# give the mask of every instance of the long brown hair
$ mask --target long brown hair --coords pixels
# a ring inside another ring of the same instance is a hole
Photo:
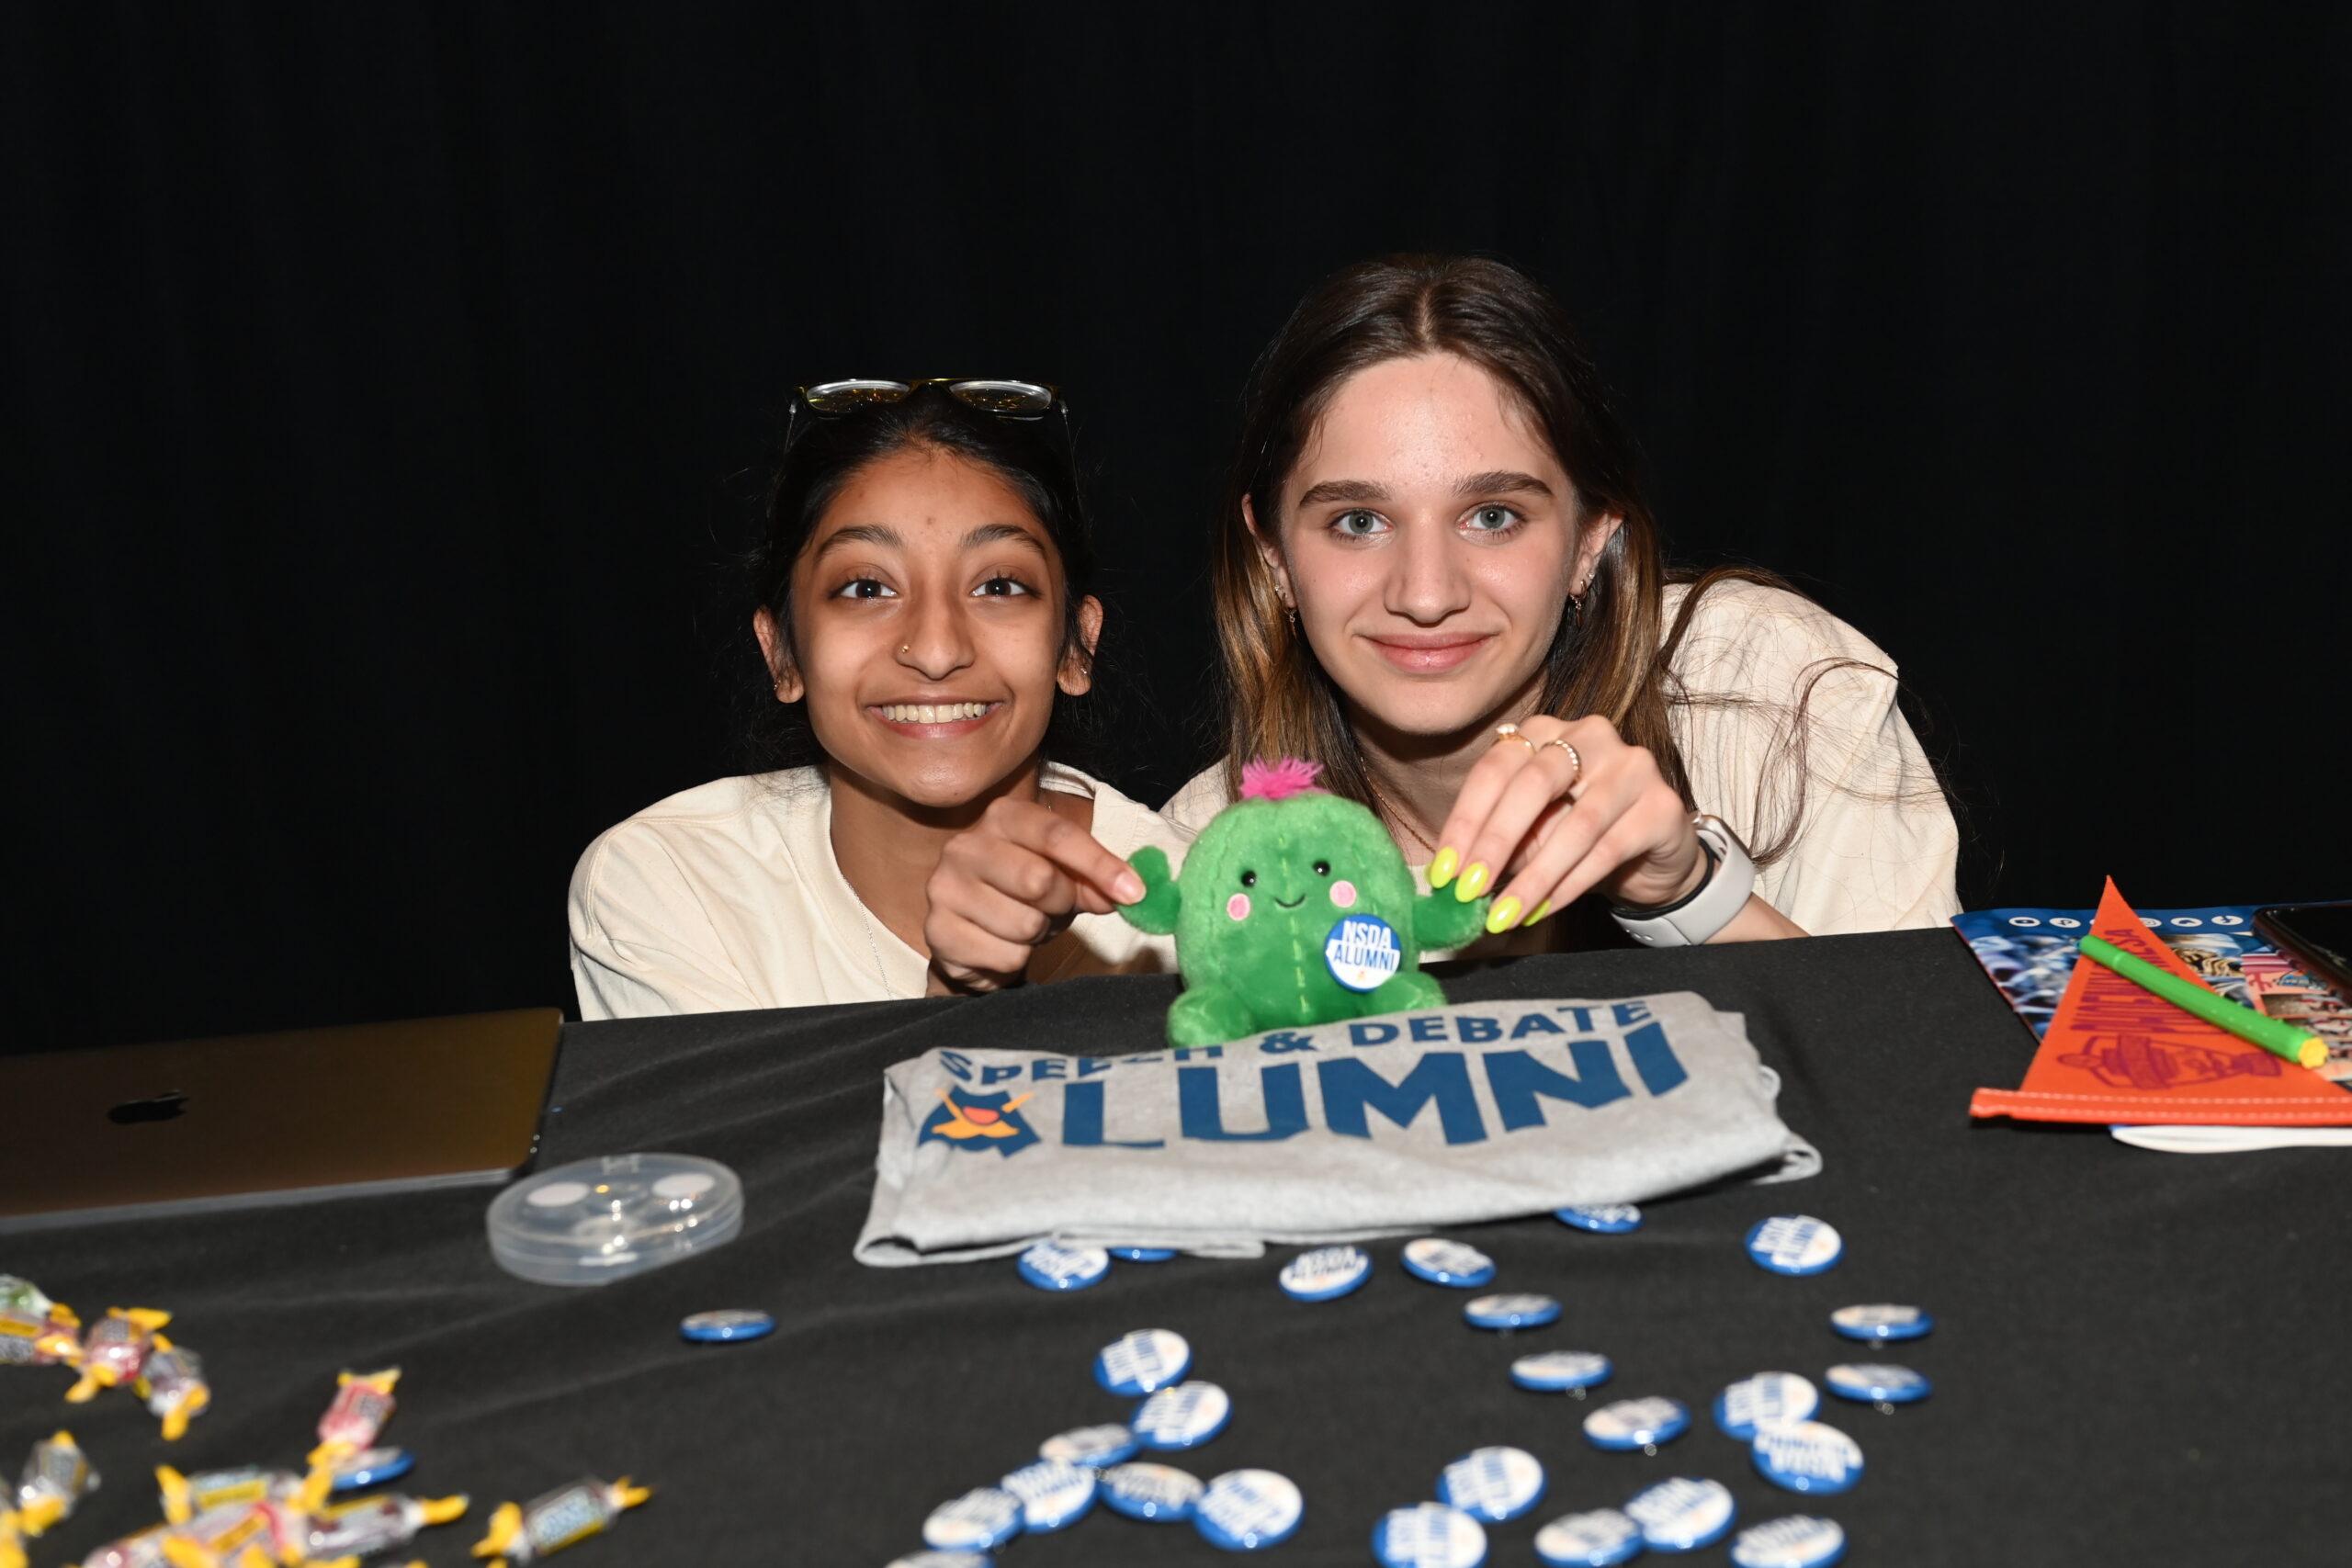
[[[1309,290],[1255,366],[1245,393],[1242,437],[1216,524],[1212,552],[1216,626],[1222,659],[1228,792],[1245,759],[1293,755],[1321,761],[1323,786],[1380,811],[1368,763],[1334,684],[1284,607],[1249,520],[1277,527],[1283,487],[1340,386],[1357,372],[1389,360],[1444,352],[1490,373],[1544,433],[1570,479],[1579,528],[1612,513],[1623,523],[1600,554],[1580,613],[1563,613],[1546,655],[1537,711],[1559,716],[1604,716],[1627,741],[1651,750],[1667,780],[1689,802],[1690,783],[1668,716],[1681,695],[1670,665],[1702,596],[1718,581],[1741,581],[1787,590],[1780,578],[1746,567],[1721,568],[1693,580],[1670,626],[1665,623],[1665,569],[1655,519],[1637,476],[1637,453],[1592,358],[1566,315],[1540,284],[1506,264],[1485,258],[1403,254],[1354,265]],[[1797,835],[1797,813],[1782,809],[1752,828],[1759,864],[1782,855]],[[1804,772],[1803,706],[1826,669],[1809,671],[1778,761]]]

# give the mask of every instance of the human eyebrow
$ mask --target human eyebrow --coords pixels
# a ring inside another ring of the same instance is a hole
[[[1456,483],[1456,495],[1466,499],[1475,495],[1521,492],[1539,494],[1547,498],[1553,496],[1552,487],[1539,478],[1523,472],[1495,470],[1465,476]]]
[[[1333,502],[1378,503],[1388,502],[1392,496],[1384,487],[1373,481],[1359,479],[1333,479],[1321,481],[1308,488],[1301,496],[1296,505],[1303,507]]]
[[[967,532],[961,542],[963,547],[968,549],[999,543],[1024,543],[1043,556],[1046,551],[1032,530],[1012,524],[997,523],[979,525]]]
[[[811,558],[819,561],[838,547],[862,544],[890,548],[903,548],[904,541],[895,530],[881,525],[853,525],[842,527],[826,537],[819,546]]]

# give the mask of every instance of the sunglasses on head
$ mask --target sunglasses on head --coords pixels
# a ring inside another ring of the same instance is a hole
[[[902,401],[922,389],[936,387],[968,406],[1001,417],[1023,420],[1041,419],[1059,403],[1058,389],[1050,385],[1018,380],[956,378],[930,378],[910,380],[859,378],[829,381],[799,389],[800,403],[817,415],[839,415]]]

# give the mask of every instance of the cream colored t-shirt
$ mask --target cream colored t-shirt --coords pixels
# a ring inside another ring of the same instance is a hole
[[[810,768],[718,780],[672,796],[610,829],[591,844],[575,869],[568,898],[572,968],[582,1019],[593,1020],[912,998],[925,993],[927,962],[867,911],[839,869],[830,842],[831,793],[820,769]],[[1033,983],[1098,974],[1173,972],[1172,942],[1139,932],[1117,915],[1082,915],[1035,953],[1027,971]],[[1148,843],[1161,846],[1178,864],[1193,835],[1073,768],[1047,765],[1042,787],[1093,798],[1092,836],[1123,860]]]
[[[1806,598],[1760,585],[1733,581],[1708,590],[1679,650],[1675,670],[1692,703],[1673,705],[1669,716],[1698,808],[1721,818],[1751,847],[1775,835],[1797,801],[1793,771],[1772,763],[1792,732],[1790,720],[1807,681],[1815,679],[1804,733],[1804,811],[1799,836],[1782,858],[1758,872],[1757,894],[1811,934],[1935,927],[1956,914],[1957,830],[1952,815],[1914,734],[1897,705],[1894,662],[1860,633]],[[1161,808],[1164,817],[1195,833],[1228,801],[1221,763],[1196,775]],[[1482,939],[1457,955],[1476,959],[1542,949],[1547,933],[1540,927]],[[1688,588],[1679,583],[1666,589],[1665,611],[1669,625]],[[1706,698],[1748,698],[1754,705],[1710,706]],[[1857,660],[1876,670],[1828,668],[1838,660]]]

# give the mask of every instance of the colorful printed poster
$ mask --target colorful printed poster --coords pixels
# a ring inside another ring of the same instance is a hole
[[[2329,1043],[2330,1056],[2321,1075],[2352,1089],[2352,1010],[2253,931],[2252,917],[2258,905],[2140,911],[2135,918],[2185,964],[2195,978],[2227,998],[2310,1028]],[[2077,964],[2076,940],[2091,928],[2096,911],[2015,908],[1966,912],[1952,920],[1987,976],[2038,1038],[2043,1034]]]
[[[1972,1116],[2104,1123],[2278,1126],[2352,1125],[2352,1097],[2322,1077],[2189,1014],[2098,964],[2075,964],[2023,1083],[2017,1090],[1980,1089],[1971,1100]],[[2194,981],[2217,989],[2124,901],[2110,881],[2088,928],[2124,951]]]

